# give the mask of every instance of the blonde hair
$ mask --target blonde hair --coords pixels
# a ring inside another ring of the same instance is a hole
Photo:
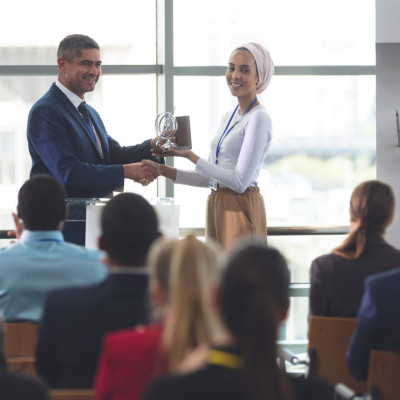
[[[350,260],[359,258],[365,249],[366,239],[368,233],[384,234],[387,227],[392,221],[394,214],[395,201],[393,191],[390,185],[377,180],[370,180],[359,184],[354,190],[351,197],[350,206],[350,217],[359,224],[349,235],[342,244],[333,250],[333,253]]]
[[[162,247],[159,255],[170,253],[169,277],[167,289],[168,303],[168,309],[163,332],[162,345],[169,373],[175,371],[182,360],[187,350],[203,343],[210,343],[212,334],[213,314],[210,309],[210,292],[217,276],[218,254],[215,248],[198,240],[193,236],[189,236],[184,239],[166,242]],[[165,250],[167,245],[170,250]]]

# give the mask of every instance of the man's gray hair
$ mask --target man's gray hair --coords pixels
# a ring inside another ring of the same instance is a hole
[[[62,57],[67,60],[70,64],[75,56],[81,56],[81,50],[83,49],[92,48],[96,49],[100,51],[100,48],[96,41],[88,36],[79,34],[74,34],[66,37],[60,42],[57,53],[57,58]]]

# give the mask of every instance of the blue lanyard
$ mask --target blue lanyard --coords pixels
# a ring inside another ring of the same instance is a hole
[[[257,100],[257,96],[248,107],[242,115],[232,126],[228,131],[229,126],[239,106],[240,105],[237,105],[228,122],[223,133],[222,134],[218,142],[216,150],[216,159],[215,164],[218,164],[218,157],[222,144],[226,137],[235,126],[237,123],[241,121],[244,116],[249,110]]]

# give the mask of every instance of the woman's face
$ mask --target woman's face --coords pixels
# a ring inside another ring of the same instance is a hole
[[[256,97],[256,87],[258,83],[258,80],[256,64],[254,58],[250,52],[245,50],[237,50],[231,55],[226,73],[226,78],[228,86],[233,96],[239,97],[238,99],[242,98],[251,101]]]

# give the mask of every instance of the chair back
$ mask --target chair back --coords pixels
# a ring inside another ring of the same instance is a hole
[[[334,386],[338,383],[343,383],[349,387],[357,393],[364,393],[366,390],[366,382],[360,382],[355,380],[350,373],[347,367],[346,360],[346,352],[352,335],[356,326],[356,318],[351,318],[310,316],[308,335],[308,354],[310,359],[309,376],[314,375],[324,379]]]
[[[5,357],[24,356],[32,356],[35,354],[35,350],[37,339],[38,323],[30,322],[5,322]]]
[[[388,400],[398,400],[400,397],[400,353],[398,353],[387,351],[379,351],[373,350],[370,354],[367,386],[371,399]]]
[[[54,390],[50,390],[50,400],[94,400],[96,399],[94,390],[92,389],[52,389]]]
[[[37,377],[37,375],[34,364],[35,364],[35,360],[34,356],[37,339],[38,324],[31,322],[7,322],[4,324],[5,328],[5,353],[8,369],[13,372],[25,374],[29,375],[33,377]]]

